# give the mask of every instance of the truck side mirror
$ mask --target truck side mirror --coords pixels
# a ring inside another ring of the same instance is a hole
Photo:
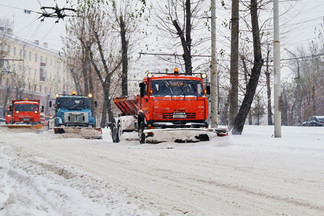
[[[41,112],[44,112],[44,106],[41,107]]]
[[[9,110],[12,111],[12,106],[9,106]]]
[[[49,107],[52,107],[52,101],[49,102]]]
[[[210,95],[210,86],[206,86],[206,91],[207,95]]]
[[[144,97],[145,93],[145,82],[144,84],[143,82],[139,84],[140,90],[140,97]]]
[[[97,101],[96,102],[95,100],[94,105],[97,109],[98,103],[97,105]]]

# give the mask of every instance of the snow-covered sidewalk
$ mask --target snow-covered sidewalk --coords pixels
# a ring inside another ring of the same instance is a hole
[[[16,133],[0,128],[0,215],[151,215],[296,215],[324,215],[324,128],[290,127],[283,127],[283,139],[273,138],[273,127],[263,126],[246,126],[242,136],[218,137],[208,142],[180,144],[176,143],[147,144],[141,145],[136,141],[123,141],[118,144],[112,143],[107,130],[103,140],[88,140],[70,137],[66,138],[48,131],[39,134],[33,133]]]

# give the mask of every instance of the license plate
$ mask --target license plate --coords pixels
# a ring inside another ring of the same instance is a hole
[[[186,118],[186,113],[173,113],[173,118],[176,119]]]
[[[29,118],[24,118],[24,121],[29,121],[31,119]]]

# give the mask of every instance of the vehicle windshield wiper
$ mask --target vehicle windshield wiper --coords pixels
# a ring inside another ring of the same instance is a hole
[[[185,99],[185,93],[182,87],[183,86],[179,86],[179,87],[181,90],[184,96]]]
[[[165,84],[170,91],[171,95],[171,100],[172,98],[173,92],[167,81],[165,81]]]
[[[194,90],[198,100],[198,94],[197,89],[194,83],[194,81],[193,83],[192,81],[188,83],[192,84],[192,86]]]

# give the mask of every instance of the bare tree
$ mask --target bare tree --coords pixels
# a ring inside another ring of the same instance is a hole
[[[170,33],[171,37],[180,39],[179,43],[172,43],[172,49],[174,49],[180,45],[184,54],[182,55],[185,67],[185,74],[192,74],[193,70],[192,55],[193,47],[198,45],[202,43],[203,39],[201,38],[194,40],[192,36],[194,31],[202,22],[202,18],[199,14],[201,10],[204,0],[193,1],[187,0],[168,0],[164,5],[160,5],[155,15],[158,23],[156,27],[162,31],[160,32],[165,32]]]
[[[267,109],[268,125],[272,125],[273,124],[272,119],[272,113],[271,96],[271,81],[270,83],[271,78],[270,77],[271,73],[269,67],[269,66],[270,48],[268,44],[267,48],[266,59],[266,68],[265,73],[266,77],[267,95]]]
[[[250,8],[252,28],[254,57],[254,64],[252,69],[250,78],[244,98],[242,104],[236,117],[233,125],[232,134],[241,134],[243,130],[245,120],[250,110],[258,83],[260,74],[261,74],[261,69],[264,61],[262,57],[260,38],[260,32],[258,20],[258,5],[257,0],[250,0]]]
[[[1,99],[0,102],[3,106],[3,114],[4,116],[9,102],[10,95],[14,87],[15,81],[12,77],[13,77],[13,72],[11,68],[10,67],[8,58],[7,60],[8,51],[11,51],[7,49],[4,48],[8,45],[8,34],[12,26],[9,20],[10,19],[1,19],[0,17],[0,82],[1,80],[0,85],[3,83],[1,83],[4,77],[5,79],[5,85],[4,83],[5,88],[3,92],[4,96],[2,101]]]
[[[104,96],[102,113],[100,126],[105,128],[106,122],[106,117],[108,113],[109,121],[113,121],[113,114],[111,104],[111,97],[110,93],[111,87],[112,77],[117,71],[122,63],[119,54],[119,47],[116,47],[116,37],[112,35],[106,34],[107,27],[109,24],[106,16],[101,4],[91,5],[85,4],[84,8],[87,12],[87,27],[94,43],[86,44],[83,38],[79,38],[83,47],[88,51],[91,63],[100,82]]]
[[[131,44],[135,41],[134,33],[138,30],[138,24],[142,15],[144,11],[145,1],[141,1],[123,0],[118,1],[112,0],[112,8],[114,17],[111,16],[112,24],[117,25],[116,29],[119,29],[121,43],[122,63],[122,73],[121,77],[122,81],[121,88],[122,86],[122,96],[128,96],[128,78],[129,56],[129,48]]]

